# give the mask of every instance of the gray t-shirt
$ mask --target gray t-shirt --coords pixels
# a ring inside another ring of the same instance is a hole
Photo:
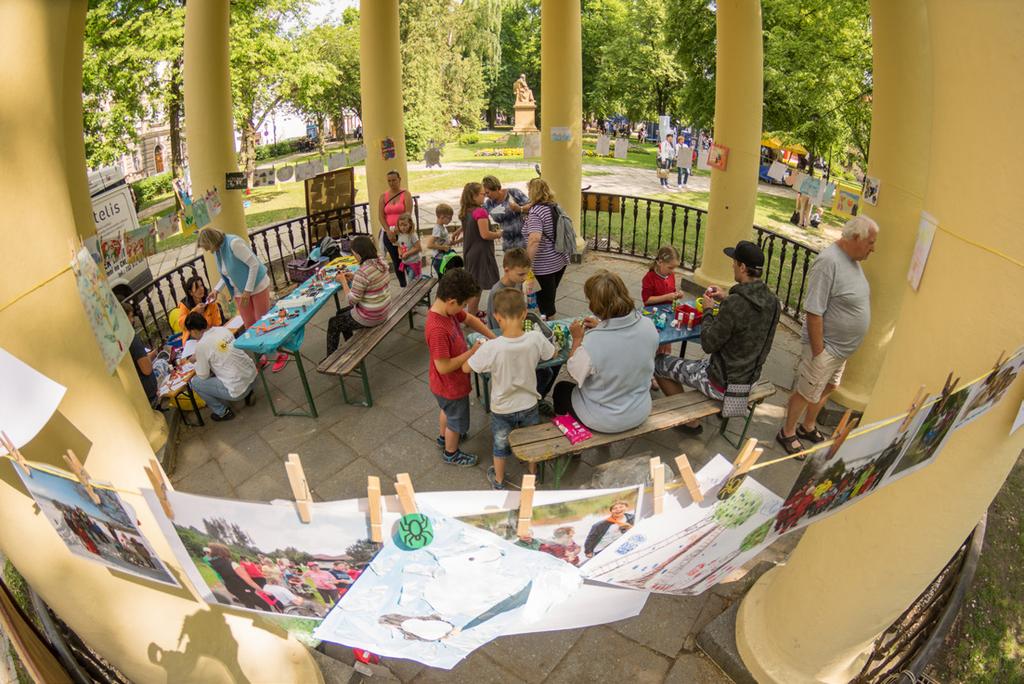
[[[506,285],[499,279],[489,291],[486,310],[487,316],[486,324],[491,330],[499,330],[499,325],[494,316],[493,305],[495,295],[502,289],[516,289],[522,292],[522,284],[512,285]]]
[[[833,356],[844,359],[850,357],[859,346],[870,324],[870,286],[859,263],[851,259],[835,242],[821,252],[811,266],[803,308],[808,313],[823,316],[824,348]],[[802,337],[804,344],[810,344],[806,321],[803,326]]]

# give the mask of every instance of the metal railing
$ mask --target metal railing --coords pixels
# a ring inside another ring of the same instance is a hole
[[[169,320],[170,314],[185,297],[185,282],[190,278],[198,275],[204,278],[209,288],[220,278],[211,278],[202,256],[196,256],[154,279],[151,283],[129,294],[125,299],[135,315],[137,330],[150,347],[159,346],[172,332]],[[303,216],[257,228],[249,233],[250,246],[267,269],[274,291],[280,291],[290,286],[287,273],[287,262],[307,256],[310,250],[307,237],[307,217]],[[363,201],[350,209],[351,216],[348,220],[352,233],[370,234],[372,225],[369,204]],[[417,229],[419,228],[419,196],[413,196],[413,213]]]
[[[591,250],[652,259],[658,248],[668,243],[679,250],[682,268],[694,271],[700,266],[705,232],[707,228],[707,210],[663,200],[610,193],[583,191],[580,233]],[[752,227],[759,245],[765,253],[766,263],[763,279],[783,304],[785,314],[800,321],[801,307],[810,265],[817,254],[817,250],[768,229],[756,225]]]

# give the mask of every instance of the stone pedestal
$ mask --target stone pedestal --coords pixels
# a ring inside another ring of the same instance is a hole
[[[515,117],[513,132],[517,133],[540,132],[535,123],[535,117],[536,103],[521,103],[514,105]]]
[[[539,132],[534,132],[532,133],[524,133],[522,136],[523,140],[524,158],[527,159],[541,157],[541,137]]]

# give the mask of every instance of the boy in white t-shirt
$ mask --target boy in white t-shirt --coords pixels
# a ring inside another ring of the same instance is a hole
[[[231,420],[236,416],[227,402],[244,398],[246,405],[252,405],[253,387],[257,374],[255,363],[246,353],[234,347],[234,335],[225,327],[209,327],[205,317],[197,312],[192,312],[186,317],[185,326],[191,338],[197,340],[194,353],[195,361],[194,369],[196,374],[190,383],[192,389],[202,397],[210,407],[212,412],[211,418],[215,421]]]
[[[513,429],[537,424],[539,420],[536,368],[539,361],[552,359],[557,349],[538,331],[524,333],[523,326],[527,311],[525,297],[519,290],[508,288],[493,294],[494,304],[493,311],[503,335],[485,343],[462,365],[465,372],[491,373],[491,419],[494,465],[488,469],[488,478],[494,489],[504,489],[505,459],[510,455],[509,434]],[[535,464],[530,465],[531,473],[535,468]]]

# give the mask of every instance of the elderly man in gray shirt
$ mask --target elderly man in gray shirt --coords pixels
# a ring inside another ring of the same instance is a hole
[[[797,371],[796,385],[788,403],[786,419],[776,439],[789,454],[803,450],[801,439],[814,444],[827,438],[816,427],[816,419],[829,394],[839,385],[846,361],[858,348],[870,324],[870,287],[859,262],[865,260],[873,252],[879,229],[876,222],[866,216],[856,216],[845,224],[841,238],[820,253],[811,267],[803,308],[807,316],[802,331],[803,348]]]

